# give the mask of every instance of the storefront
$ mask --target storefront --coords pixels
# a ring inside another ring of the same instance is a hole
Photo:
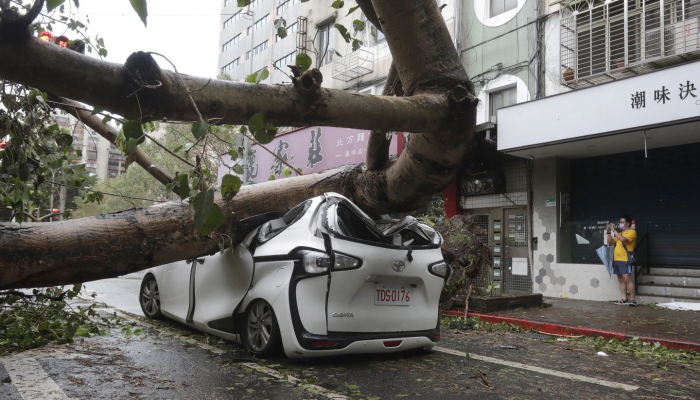
[[[641,258],[637,285],[641,300],[651,302],[698,296],[691,288],[662,287],[643,277],[648,270],[669,268],[679,275],[700,267],[700,223],[700,175],[700,89],[700,63],[690,63],[626,79],[561,94],[499,110],[498,151],[532,161],[532,290],[550,296],[598,300],[614,300],[620,297],[616,276],[610,277],[594,251],[603,244],[603,231],[606,223],[617,221],[622,214],[629,214],[636,221],[637,249]]]

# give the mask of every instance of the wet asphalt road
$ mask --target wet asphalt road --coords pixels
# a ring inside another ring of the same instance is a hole
[[[332,398],[373,399],[458,399],[471,398],[498,399],[700,399],[700,373],[690,368],[669,364],[668,371],[658,368],[655,362],[620,354],[601,357],[591,348],[575,341],[559,342],[514,333],[477,331],[464,333],[443,329],[440,347],[546,369],[547,373],[435,351],[417,351],[387,355],[369,355],[300,360],[281,358],[263,360],[250,358],[238,345],[204,335],[171,321],[153,322],[129,316],[145,334],[127,337],[117,328],[110,337],[89,338],[83,343],[34,350],[16,355],[16,359],[0,362],[0,399],[175,399],[325,399]],[[87,284],[87,288],[98,291],[96,299],[114,307],[134,312],[140,280],[129,277]],[[23,378],[10,379],[7,366],[37,365],[61,393],[54,397],[41,397],[21,390]],[[573,374],[636,387],[633,391],[556,376],[552,371]],[[500,348],[505,345],[516,346],[517,350]]]

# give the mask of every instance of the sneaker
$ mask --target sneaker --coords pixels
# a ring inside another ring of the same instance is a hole
[[[619,305],[627,305],[628,303],[628,301],[626,300],[619,300],[614,303],[614,304]]]
[[[629,301],[628,305],[634,307],[636,307],[638,305],[636,301],[637,300],[633,300]]]

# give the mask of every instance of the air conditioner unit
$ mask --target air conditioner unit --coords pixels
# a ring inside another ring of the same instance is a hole
[[[489,194],[495,194],[503,192],[505,185],[505,181],[501,173],[479,173],[481,174],[476,174],[466,177],[461,181],[460,188],[460,192],[461,196],[471,196]]]
[[[692,18],[684,21],[668,25],[665,26],[664,35],[664,54],[668,56],[693,51],[698,49],[698,18]]]
[[[653,30],[647,30],[645,33],[645,58],[648,59],[659,57],[661,56],[661,36],[660,29],[658,28]]]

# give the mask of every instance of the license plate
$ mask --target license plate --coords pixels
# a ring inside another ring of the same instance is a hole
[[[411,290],[400,286],[384,286],[375,288],[374,299],[374,305],[391,306],[408,306],[410,302]]]

